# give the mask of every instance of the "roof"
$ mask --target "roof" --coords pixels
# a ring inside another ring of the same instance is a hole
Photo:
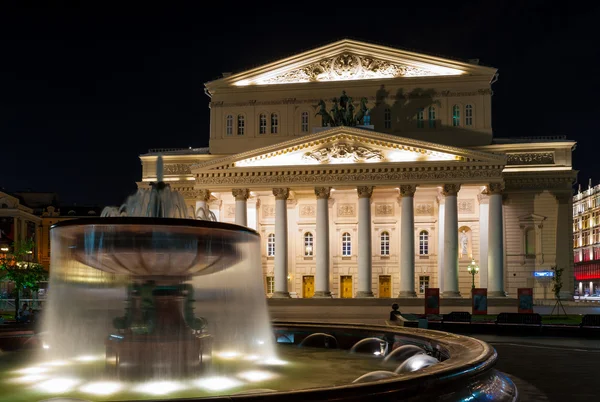
[[[196,148],[188,147],[190,148],[157,148],[149,149],[147,153],[141,156],[160,155],[195,155],[202,154],[206,155],[210,154],[208,147],[204,147]]]

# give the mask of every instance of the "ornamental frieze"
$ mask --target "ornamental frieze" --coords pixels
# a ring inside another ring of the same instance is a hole
[[[273,185],[335,183],[360,182],[365,183],[406,181],[410,182],[431,181],[468,180],[497,179],[502,177],[501,169],[474,169],[452,170],[413,171],[407,170],[393,171],[379,171],[375,169],[371,172],[357,173],[326,173],[320,174],[297,172],[293,174],[286,172],[276,175],[246,175],[242,173],[229,176],[211,173],[211,177],[198,177],[197,183],[208,186],[261,185]]]
[[[526,165],[549,164],[554,164],[554,152],[545,152],[541,153],[523,153],[507,154],[507,165]]]
[[[311,205],[306,205],[306,204],[300,206],[300,217],[315,217],[316,215],[316,210],[315,206]]]
[[[191,174],[191,165],[178,163],[179,164],[168,164],[164,165],[164,167],[163,171],[165,175],[174,175]]]
[[[355,146],[343,143],[335,143],[330,146],[307,152],[303,155],[302,159],[309,162],[327,163],[337,161],[357,162],[376,161],[382,161],[384,157],[380,151],[361,146]]]
[[[374,79],[405,77],[445,75],[443,73],[414,67],[373,58],[349,53],[344,53],[333,57],[315,62],[306,66],[277,75],[269,77],[256,79],[256,83],[260,85],[273,84],[283,84],[307,82]]]
[[[469,199],[467,200],[458,200],[457,204],[457,208],[459,213],[465,213],[472,214],[476,211],[474,207],[475,203],[474,199]]]
[[[353,204],[339,204],[338,206],[337,213],[338,217],[356,217],[356,212],[355,205]]]
[[[422,216],[429,216],[433,215],[434,208],[433,203],[417,203],[415,207],[415,215]]]
[[[376,203],[375,206],[375,216],[381,217],[385,217],[394,216],[394,205],[391,203]]]

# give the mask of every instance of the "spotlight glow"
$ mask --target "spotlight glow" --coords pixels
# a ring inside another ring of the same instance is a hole
[[[109,395],[119,391],[122,387],[122,384],[117,382],[111,382],[105,381],[107,382],[95,382],[84,385],[80,389],[81,392],[97,395]]]
[[[43,382],[38,384],[36,388],[41,391],[51,393],[63,393],[69,391],[77,385],[80,381],[76,379],[72,378],[55,378]]]
[[[103,358],[102,356],[84,355],[83,356],[79,356],[75,358],[76,361],[81,362],[90,362],[102,360]]]
[[[30,375],[28,375],[21,377],[16,378],[12,380],[12,382],[17,383],[34,383],[45,379],[49,376],[46,375],[34,374]]]
[[[229,378],[225,377],[209,377],[195,381],[195,385],[201,388],[212,391],[221,391],[233,388],[242,385],[243,383],[234,379]]]
[[[22,369],[17,371],[18,374],[38,374],[47,372],[49,370],[48,368],[40,367],[30,367],[28,368]]]
[[[275,374],[267,371],[257,370],[248,371],[242,372],[237,375],[240,378],[249,382],[258,382],[268,380],[277,377]]]
[[[259,356],[255,354],[250,354],[252,355],[246,355],[244,358],[244,360],[250,361],[254,361],[259,359]]]
[[[63,360],[53,360],[55,361],[51,361],[43,363],[41,364],[44,366],[64,366],[68,364],[69,363]]]
[[[276,358],[270,358],[263,361],[263,364],[270,365],[277,365],[277,366],[281,365],[285,365],[289,362]]]
[[[42,345],[43,350],[44,349],[50,349],[50,346],[48,344],[44,343]]]
[[[176,382],[166,381],[156,381],[152,382],[149,382],[142,384],[135,388],[135,391],[142,393],[157,395],[165,395],[176,391],[181,390],[185,387],[181,384]]]
[[[223,351],[217,353],[217,356],[226,359],[232,359],[238,357],[240,354],[238,352],[232,351]]]

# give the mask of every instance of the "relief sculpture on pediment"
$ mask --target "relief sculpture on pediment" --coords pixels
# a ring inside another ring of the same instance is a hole
[[[384,159],[382,152],[378,150],[374,150],[363,146],[356,146],[343,143],[335,143],[330,146],[307,152],[302,156],[305,161],[324,163],[345,161],[350,162],[380,161]]]

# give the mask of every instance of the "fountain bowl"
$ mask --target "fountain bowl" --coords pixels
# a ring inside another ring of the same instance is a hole
[[[241,226],[218,222],[171,218],[125,217],[80,218],[54,224],[51,229],[60,228],[61,235],[77,261],[107,273],[133,276],[140,279],[173,278],[190,277],[214,273],[226,268],[239,258],[238,246],[248,238],[238,235],[241,231],[258,235],[254,230]]]

